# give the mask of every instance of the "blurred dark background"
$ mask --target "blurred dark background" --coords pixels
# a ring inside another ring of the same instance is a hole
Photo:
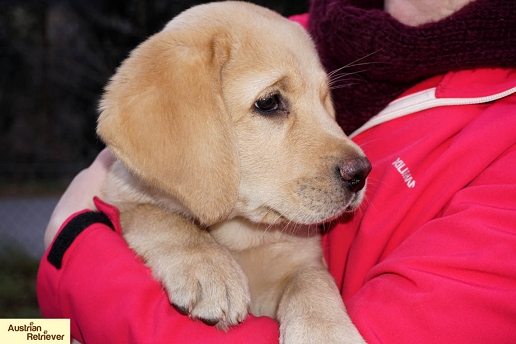
[[[142,0],[0,0],[0,147],[0,179],[5,183],[24,183],[29,179],[69,179],[93,159],[103,146],[94,133],[98,100],[104,86],[119,64],[136,45],[163,28],[168,21],[182,11],[204,1]],[[308,0],[263,0],[253,2],[271,8],[286,16],[308,11]]]
[[[120,63],[134,47],[151,35],[161,30],[168,21],[183,10],[206,1],[137,0],[0,0],[0,318],[28,318],[40,316],[35,295],[35,278],[39,259],[43,253],[43,236],[49,217],[61,194],[74,176],[91,162],[103,146],[95,134],[98,102],[103,88]],[[309,0],[262,0],[253,2],[270,8],[286,16],[307,12]]]

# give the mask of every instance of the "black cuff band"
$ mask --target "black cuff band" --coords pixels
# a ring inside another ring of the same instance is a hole
[[[78,215],[69,221],[67,225],[63,228],[56,238],[49,252],[47,259],[50,263],[58,269],[61,268],[64,255],[75,239],[80,233],[93,224],[100,223],[107,225],[114,230],[114,226],[110,220],[105,214],[99,212],[95,212],[86,212]]]

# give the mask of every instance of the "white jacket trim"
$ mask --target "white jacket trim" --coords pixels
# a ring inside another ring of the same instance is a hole
[[[516,92],[516,86],[505,91],[495,94],[486,96],[470,98],[437,98],[435,94],[436,87],[422,91],[397,99],[392,102],[384,109],[355,131],[349,136],[351,138],[371,128],[388,121],[420,111],[442,106],[465,105],[477,104],[489,102],[506,97]]]

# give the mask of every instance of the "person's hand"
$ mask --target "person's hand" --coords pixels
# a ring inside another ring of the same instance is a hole
[[[45,249],[49,246],[60,227],[67,218],[74,213],[86,209],[95,209],[93,201],[94,196],[102,197],[102,186],[107,176],[109,168],[114,161],[114,157],[108,149],[104,149],[97,157],[90,166],[79,173],[73,180],[59,201],[52,214],[44,236],[44,241]]]

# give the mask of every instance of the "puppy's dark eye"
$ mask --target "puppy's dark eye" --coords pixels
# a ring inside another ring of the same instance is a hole
[[[272,95],[259,99],[254,103],[255,108],[262,112],[267,113],[275,112],[281,108],[281,102],[280,97],[277,93]]]

